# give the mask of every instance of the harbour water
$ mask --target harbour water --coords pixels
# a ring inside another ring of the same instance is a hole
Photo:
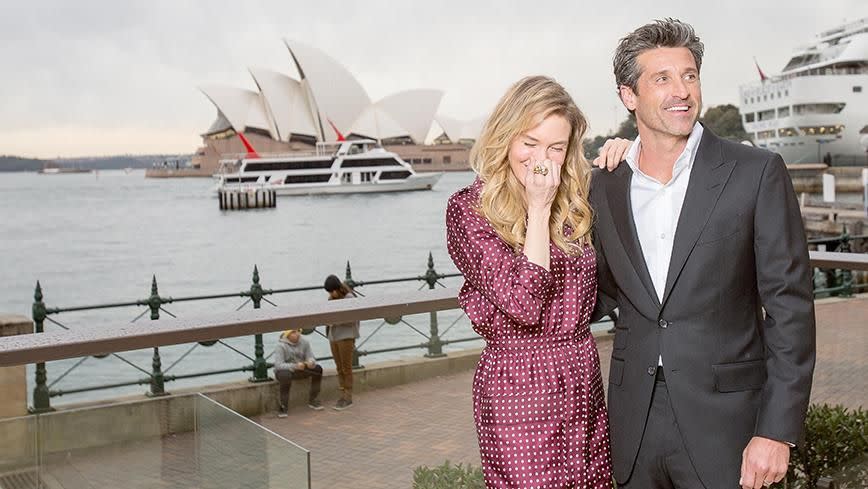
[[[276,209],[220,212],[210,179],[145,180],[143,172],[101,171],[97,174],[41,175],[30,173],[5,173],[0,181],[0,306],[2,312],[30,316],[35,282],[41,281],[47,307],[65,307],[145,299],[149,295],[152,276],[156,275],[161,295],[174,297],[243,291],[250,287],[254,264],[258,266],[263,288],[282,288],[320,284],[328,273],[343,276],[348,259],[356,281],[423,275],[430,250],[438,272],[455,272],[445,248],[444,210],[449,195],[472,181],[473,173],[447,173],[432,191],[371,195],[348,195],[281,198]],[[114,357],[86,360],[50,389],[60,390],[143,379],[144,373]],[[251,362],[226,346],[197,347],[167,374],[182,374],[242,366]],[[92,324],[109,327],[131,321],[146,309],[133,307],[48,316],[70,329]],[[426,339],[405,325],[386,326],[363,346],[367,349],[422,343]],[[166,310],[181,317],[234,310],[244,302],[239,299],[165,305]],[[115,390],[67,395],[52,399],[53,404],[144,392],[146,385]],[[247,372],[167,383],[166,390],[247,378]],[[269,300],[282,307],[326,298],[321,291],[271,296]],[[362,288],[366,295],[420,288],[421,282]],[[150,371],[152,350],[120,354],[145,371]],[[191,347],[160,348],[164,370]],[[48,383],[56,381],[75,361],[49,362]],[[252,357],[252,338],[227,339],[227,344]],[[472,333],[465,319],[450,330],[449,338],[463,338]],[[328,344],[323,338],[310,336],[316,355],[329,356]],[[419,330],[428,331],[427,315],[407,319]],[[452,323],[458,314],[443,313],[440,331]],[[422,356],[421,349],[377,357]],[[266,354],[272,350],[277,334],[265,335]],[[373,321],[362,325],[363,338],[380,324]],[[450,288],[460,286],[460,278],[445,281]],[[47,321],[46,331],[62,328]],[[476,343],[462,343],[454,348],[466,348]],[[146,326],[147,316],[137,321]]]

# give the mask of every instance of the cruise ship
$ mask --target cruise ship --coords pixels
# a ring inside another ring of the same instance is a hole
[[[832,165],[866,165],[866,148],[862,145],[868,138],[868,17],[820,33],[815,41],[797,50],[778,76],[767,77],[760,71],[761,81],[740,87],[740,109],[744,126],[756,145],[781,154],[787,164],[825,162]]]

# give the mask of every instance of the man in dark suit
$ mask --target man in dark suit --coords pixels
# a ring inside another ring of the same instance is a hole
[[[616,325],[608,389],[615,480],[623,488],[760,488],[784,477],[791,449],[802,436],[815,358],[815,327],[810,266],[799,208],[786,168],[779,155],[721,139],[697,122],[701,108],[700,71],[703,47],[690,25],[669,18],[643,26],[620,41],[613,63],[621,101],[636,116],[639,135],[621,165],[613,173],[595,171],[590,198],[596,213],[595,243],[597,248],[600,293],[596,317],[618,306],[621,316]]]

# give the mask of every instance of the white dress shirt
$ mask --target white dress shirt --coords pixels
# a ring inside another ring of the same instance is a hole
[[[677,225],[686,193],[692,167],[703,132],[703,127],[697,122],[694,126],[684,149],[675,162],[671,179],[664,184],[640,171],[638,159],[641,143],[640,137],[636,138],[625,158],[633,173],[630,186],[630,198],[634,222],[644,259],[658,298],[662,303]],[[662,366],[662,357],[658,363]]]

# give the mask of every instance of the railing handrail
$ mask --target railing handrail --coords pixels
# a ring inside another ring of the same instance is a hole
[[[280,331],[291,325],[296,328],[311,327],[325,324],[392,317],[458,308],[457,290],[448,288],[406,293],[387,294],[379,297],[360,297],[352,301],[313,302],[292,307],[206,315],[189,319],[166,319],[150,322],[144,327],[140,324],[122,324],[116,327],[90,326],[67,330],[0,338],[0,367],[19,365],[152,347],[181,344]],[[868,271],[868,254],[811,251],[811,267]]]
[[[20,365],[101,354],[251,335],[286,330],[290,324],[295,328],[313,327],[320,325],[407,315],[458,308],[457,289],[438,289],[405,293],[389,294],[377,297],[360,297],[352,301],[319,301],[297,306],[206,315],[191,319],[163,319],[143,324],[122,324],[116,327],[85,326],[74,329],[0,338],[0,367]]]
[[[811,266],[824,269],[845,269],[855,271],[868,271],[868,253],[829,252],[810,251]]]

